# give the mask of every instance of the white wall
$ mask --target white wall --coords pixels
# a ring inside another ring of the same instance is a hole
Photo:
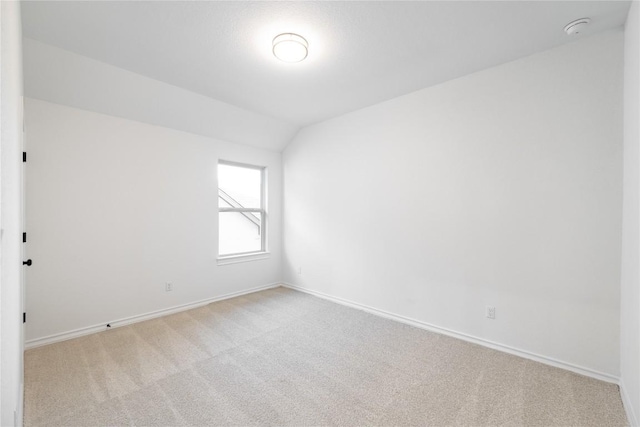
[[[279,282],[281,278],[281,154],[230,143],[178,131],[27,98],[25,110],[28,159],[26,176],[28,252],[34,263],[29,271],[26,298],[28,317],[26,332],[27,341],[124,318]],[[218,158],[267,167],[269,179],[268,227],[270,259],[217,267],[217,199],[216,166]],[[165,282],[173,282],[174,292],[165,292]]]
[[[615,30],[429,88],[303,129],[283,153],[285,230],[284,279],[292,284],[515,348],[614,377],[619,374],[619,354],[622,128],[622,30]],[[496,320],[485,319],[485,305],[496,306]]]
[[[0,131],[1,142],[0,146],[1,168],[0,224],[2,229],[0,235],[0,257],[1,261],[0,292],[0,426],[22,425],[23,342],[22,325],[22,272],[21,235],[22,231],[21,188],[22,116],[22,60],[20,2],[4,1],[0,3],[1,25],[1,65],[0,112],[1,116]]]
[[[636,0],[631,6],[625,28],[624,75],[624,153],[623,206],[622,260],[621,283],[621,344],[620,348],[621,358],[621,390],[631,425],[638,425],[640,413],[640,226],[640,209],[639,205],[640,187],[640,131],[639,127],[640,117],[640,35],[639,31],[640,19],[640,5]]]
[[[25,96],[156,125],[164,126],[209,137],[280,151],[297,131],[298,127],[282,120],[259,114],[159,81],[40,42],[24,38],[24,51]]]

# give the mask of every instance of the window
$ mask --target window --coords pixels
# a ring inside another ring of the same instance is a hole
[[[265,198],[265,168],[228,162],[220,161],[218,165],[219,237],[219,257],[259,253],[266,251],[265,227],[266,223]]]

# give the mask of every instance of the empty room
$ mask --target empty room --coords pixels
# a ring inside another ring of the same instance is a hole
[[[0,426],[640,426],[640,5],[638,1],[475,1],[0,1]]]

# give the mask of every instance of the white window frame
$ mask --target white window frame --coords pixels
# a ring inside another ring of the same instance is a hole
[[[218,227],[220,223],[220,213],[227,212],[250,213],[258,213],[261,217],[260,227],[261,237],[261,249],[257,251],[242,252],[238,253],[222,254],[219,253],[220,243],[220,232],[218,228],[218,259],[223,262],[218,265],[234,262],[225,262],[225,260],[232,260],[235,258],[247,258],[247,260],[264,259],[261,255],[268,254],[267,245],[267,186],[267,168],[263,166],[254,165],[219,159],[217,165],[225,165],[250,169],[256,170],[260,171],[261,184],[260,193],[260,208],[247,208],[225,207],[218,207]],[[218,183],[218,200],[220,196],[220,188]],[[218,178],[218,169],[216,169],[216,181]]]

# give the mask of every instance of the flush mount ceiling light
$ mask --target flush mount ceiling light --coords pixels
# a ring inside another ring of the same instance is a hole
[[[285,62],[292,63],[300,62],[306,58],[308,53],[308,43],[302,36],[292,33],[286,33],[276,36],[273,40],[273,54],[279,59]]]

